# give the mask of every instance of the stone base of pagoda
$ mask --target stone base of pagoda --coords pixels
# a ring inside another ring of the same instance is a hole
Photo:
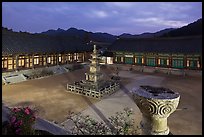
[[[115,92],[116,91],[120,88],[120,86],[119,82],[111,82],[107,85],[104,85],[104,87],[101,87],[97,89],[95,88],[91,88],[88,84],[87,82],[87,85],[83,83],[81,83],[81,80],[80,82],[76,82],[73,84],[67,84],[67,92],[68,92],[81,95],[86,96],[92,98],[100,99]]]

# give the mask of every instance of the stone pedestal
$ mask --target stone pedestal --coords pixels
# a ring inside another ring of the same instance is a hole
[[[167,119],[176,109],[179,103],[180,96],[179,93],[171,91],[171,90],[164,88],[159,88],[147,86],[142,86],[137,90],[133,91],[133,98],[135,102],[139,108],[142,113],[143,117],[141,122],[142,134],[147,135],[168,135],[169,133],[169,128],[167,124]]]

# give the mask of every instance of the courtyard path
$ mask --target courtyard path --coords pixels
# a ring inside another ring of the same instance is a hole
[[[91,103],[88,97],[83,97],[85,101],[89,106],[88,108],[81,112],[84,115],[89,115],[93,118],[99,121],[103,121],[106,122],[108,118],[109,117],[113,115],[117,112],[123,111],[124,108],[129,107],[127,108],[132,108],[134,113],[134,118],[137,126],[139,123],[142,117],[140,111],[137,106],[132,99],[130,91],[134,88],[139,88],[139,86],[144,84],[155,86],[160,86],[164,78],[161,77],[148,75],[134,74],[127,71],[121,71],[119,74],[120,77],[125,78],[131,79],[131,83],[130,83],[126,85],[121,85],[121,89],[117,91],[113,94],[109,96],[94,104]],[[66,122],[61,123],[65,125],[65,128],[70,130],[71,125],[70,121],[64,121]]]

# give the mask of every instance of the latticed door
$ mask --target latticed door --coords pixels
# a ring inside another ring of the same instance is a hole
[[[181,59],[173,59],[172,66],[172,67],[177,68],[183,68],[184,67],[183,60]]]
[[[125,63],[128,64],[133,64],[133,58],[129,57],[125,57]]]
[[[150,66],[155,66],[155,58],[147,58],[147,65]]]

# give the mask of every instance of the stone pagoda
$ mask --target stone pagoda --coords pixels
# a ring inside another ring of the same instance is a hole
[[[90,60],[89,70],[86,74],[85,72],[85,80],[77,81],[79,82],[74,82],[74,84],[67,84],[67,91],[73,93],[82,95],[94,98],[98,98],[99,99],[105,96],[106,95],[110,94],[119,89],[120,86],[118,81],[109,79],[104,79],[104,76],[100,69],[100,64],[99,64],[101,59],[98,54],[96,49],[96,45],[94,45],[93,53],[91,55],[92,58],[88,60]]]
[[[91,61],[90,66],[89,72],[85,73],[86,78],[86,82],[90,84],[93,88],[98,89],[100,87],[100,83],[104,82],[103,81],[103,75],[100,71],[100,63],[99,65],[101,58],[99,57],[99,53],[98,55],[96,48],[96,45],[94,45],[94,49],[92,55],[91,53],[92,58],[88,60],[90,60]]]

